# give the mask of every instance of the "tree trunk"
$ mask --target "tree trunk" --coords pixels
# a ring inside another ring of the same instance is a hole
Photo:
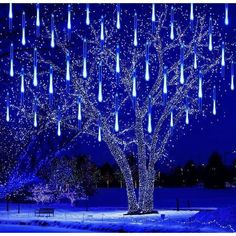
[[[145,213],[149,213],[153,212],[154,208],[154,190],[155,176],[155,172],[154,168],[152,168],[148,171],[147,182],[146,180],[147,184],[145,194],[145,200],[144,200],[142,212]]]
[[[134,214],[138,213],[138,207],[137,198],[135,192],[135,190],[131,174],[130,173],[131,178],[127,175],[124,176],[126,187],[127,196],[128,200],[128,214]]]

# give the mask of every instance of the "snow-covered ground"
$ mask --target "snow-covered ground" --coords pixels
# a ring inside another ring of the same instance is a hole
[[[10,211],[6,213],[6,208],[5,204],[0,204],[0,231],[3,232],[83,232],[233,232],[236,227],[236,222],[234,221],[227,222],[227,217],[222,221],[215,212],[219,210],[210,211],[204,210],[202,212],[186,210],[179,211],[169,210],[160,210],[158,214],[143,215],[135,216],[125,215],[126,211],[123,209],[118,210],[110,208],[91,208],[88,212],[80,208],[73,208],[67,205],[60,204],[54,205],[55,209],[55,217],[38,217],[34,216],[34,211],[39,207],[36,205],[22,205],[20,214],[17,213],[17,205],[10,204]],[[227,210],[222,210],[224,213],[224,217],[229,216],[232,212],[235,220],[236,210],[230,212],[228,208]],[[217,221],[212,222],[212,219],[216,219]],[[228,215],[225,211],[229,211]],[[230,222],[232,225],[228,226]]]
[[[72,207],[68,204],[60,204],[52,205],[55,209],[55,216],[50,218],[34,216],[34,211],[41,206],[34,204],[21,204],[21,210],[19,215],[17,212],[17,205],[10,203],[9,208],[9,212],[6,212],[6,203],[0,203],[0,231],[11,232],[234,232],[236,229],[236,205],[235,200],[236,192],[236,188],[220,190],[210,190],[199,188],[172,188],[168,189],[155,189],[155,206],[158,210],[159,214],[132,216],[125,215],[127,207],[127,202],[125,189],[99,189],[97,193],[89,200],[89,211],[85,211],[85,202],[79,202],[79,207]],[[176,211],[176,199],[179,199],[180,207],[180,211]]]

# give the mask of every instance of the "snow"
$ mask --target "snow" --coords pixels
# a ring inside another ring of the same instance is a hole
[[[127,209],[125,191],[124,189],[100,189],[89,202],[89,211],[85,210],[85,202],[79,202],[79,207],[71,207],[69,203],[63,204],[52,204],[47,206],[55,208],[55,217],[38,217],[34,216],[34,211],[43,206],[34,204],[21,204],[21,210],[19,215],[17,212],[17,205],[12,203],[9,206],[10,211],[6,212],[6,203],[0,203],[0,232],[5,232],[9,230],[11,232],[234,232],[236,229],[236,206],[234,206],[236,189],[215,190],[179,188],[180,189],[156,189],[155,196],[156,201],[155,205],[160,214],[139,215],[131,216],[125,214]],[[175,211],[176,198],[180,199],[180,211]],[[188,199],[192,202],[190,207],[187,203]]]
[[[56,227],[55,231],[59,232],[64,228],[71,232],[81,230],[101,232],[174,232],[178,232],[193,231],[186,224],[182,223],[192,216],[198,212],[196,211],[160,211],[159,214],[141,215],[125,215],[126,211],[124,210],[120,210],[101,208],[93,208],[89,211],[84,211],[83,209],[79,208],[74,209],[65,205],[54,205],[55,209],[55,217],[38,217],[34,216],[34,210],[38,207],[35,205],[24,205],[20,214],[17,213],[17,206],[10,210],[10,212],[6,212],[3,205],[1,205],[0,218],[0,232],[1,230],[1,225],[11,224],[20,225],[19,229],[20,231],[22,225],[26,225],[30,227],[29,231],[38,230],[35,226],[44,226],[42,231],[46,232],[46,226],[47,228]],[[160,216],[165,214],[165,220]]]

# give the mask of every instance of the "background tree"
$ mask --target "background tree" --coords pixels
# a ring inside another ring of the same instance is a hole
[[[210,188],[224,188],[225,186],[226,173],[224,164],[222,161],[221,156],[217,153],[213,153],[210,157],[208,161],[208,163],[205,170],[205,182],[204,180],[205,187]]]
[[[184,173],[185,185],[187,186],[191,186],[196,185],[197,181],[197,177],[196,164],[191,160],[189,161],[185,164],[185,165],[183,169]]]
[[[224,39],[222,25],[218,23],[221,16],[208,19],[208,13],[203,5],[194,6],[189,24],[190,5],[159,5],[157,10],[153,4],[149,12],[143,10],[146,4],[137,6],[138,12],[132,13],[129,5],[123,5],[122,18],[120,23],[120,10],[117,6],[117,17],[114,17],[115,4],[96,5],[96,12],[106,12],[104,16],[95,14],[92,22],[76,17],[85,10],[85,5],[73,7],[47,5],[42,8],[40,34],[35,36],[35,24],[28,22],[27,35],[31,36],[30,40],[25,39],[20,28],[18,33],[23,37],[19,46],[19,39],[12,34],[4,38],[3,45],[7,45],[7,58],[14,58],[14,66],[9,68],[9,63],[3,63],[2,73],[6,76],[4,91],[6,114],[7,125],[1,121],[1,134],[4,138],[4,147],[10,154],[23,152],[26,157],[35,137],[35,148],[46,143],[48,152],[51,153],[72,143],[89,136],[88,142],[95,139],[106,144],[123,174],[127,191],[129,213],[148,213],[153,211],[153,197],[155,177],[155,165],[159,159],[165,159],[167,151],[175,137],[182,133],[192,119],[204,116],[213,108],[212,113],[216,115],[216,92],[219,86],[218,76],[225,77],[226,64],[232,57],[229,50],[225,56],[228,45],[221,39]],[[139,193],[136,195],[132,170],[127,159],[127,154],[133,151],[137,160]],[[72,19],[73,30],[70,26],[64,31],[66,19]],[[21,85],[11,78],[15,67],[15,77],[21,78]],[[22,168],[28,165],[27,158],[22,158]],[[212,46],[212,30],[217,33]],[[64,16],[66,8],[71,17]],[[179,16],[177,22],[175,16]]]

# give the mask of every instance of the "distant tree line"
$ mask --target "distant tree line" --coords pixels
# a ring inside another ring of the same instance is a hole
[[[4,197],[8,200],[15,201],[24,201],[28,200],[40,203],[52,202],[68,200],[73,206],[77,200],[87,199],[95,193],[97,188],[124,188],[125,186],[123,177],[121,172],[117,165],[106,163],[100,166],[93,162],[89,156],[85,155],[79,155],[81,156],[69,157],[65,156],[60,158],[56,157],[54,158],[48,163],[40,167],[37,173],[37,181],[29,185],[22,187]],[[223,163],[221,156],[217,153],[213,153],[206,164],[197,164],[193,161],[188,161],[182,166],[173,167],[168,173],[156,170],[155,187],[191,187],[198,186],[215,189],[228,187],[229,186],[236,186],[236,159],[233,160],[231,165],[227,166]],[[131,154],[126,156],[131,168],[135,187],[138,188],[138,171],[137,162],[133,154]],[[0,172],[0,184],[4,185],[4,165],[1,165]],[[32,168],[35,168],[35,159],[32,158],[31,162]]]

